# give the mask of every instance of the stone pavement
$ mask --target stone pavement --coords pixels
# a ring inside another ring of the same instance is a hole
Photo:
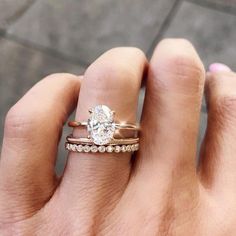
[[[236,0],[142,0],[123,0],[119,1],[105,0],[98,0],[92,1],[80,0],[0,0],[0,136],[2,140],[4,117],[8,109],[35,83],[43,77],[53,72],[67,72],[79,74],[98,56],[106,50],[118,46],[136,46],[145,51],[148,57],[159,40],[165,37],[183,37],[191,40],[197,49],[206,67],[212,62],[217,61],[224,62],[236,71],[236,43]],[[203,107],[200,138],[203,136],[206,124],[206,117],[205,108]],[[65,151],[60,147],[59,169],[63,167]]]

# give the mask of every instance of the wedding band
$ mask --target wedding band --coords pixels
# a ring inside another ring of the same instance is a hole
[[[77,137],[73,137],[72,135],[68,135],[66,138],[67,141],[71,143],[78,144],[87,144],[91,145],[94,144],[93,140],[91,138]],[[127,138],[123,139],[113,139],[107,144],[112,145],[126,145],[131,144],[129,145],[135,144],[139,142],[139,138]]]
[[[131,130],[138,131],[140,127],[134,124],[116,123],[114,119],[115,112],[108,107],[104,105],[98,105],[88,111],[90,115],[87,122],[81,121],[83,122],[72,121],[67,124],[72,127],[85,126],[87,127],[88,135],[88,139],[80,138],[76,140],[72,137],[68,137],[68,142],[85,141],[81,143],[86,143],[86,142],[90,144],[90,142],[96,145],[104,145],[113,144],[111,145],[120,144],[132,144],[139,141],[136,136],[132,139],[133,138],[121,138],[119,139],[114,137],[116,131],[120,129]]]
[[[130,124],[123,124],[115,123],[115,128],[120,129],[122,129],[138,131],[140,130],[140,127],[136,125]],[[70,121],[69,120],[68,125],[69,127],[73,127],[74,128],[82,126],[82,127],[86,127],[88,126],[88,122],[71,121]]]
[[[68,151],[83,153],[81,152],[88,153],[90,152],[95,153],[97,152],[102,153],[106,152],[108,153],[112,153],[129,152],[133,152],[138,150],[139,149],[139,145],[138,143],[130,145],[117,145],[113,146],[109,145],[108,146],[100,145],[88,145],[67,143],[66,144],[65,146]]]

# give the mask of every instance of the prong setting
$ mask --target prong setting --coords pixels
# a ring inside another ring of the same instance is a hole
[[[114,115],[114,111],[113,111],[108,107],[104,105],[99,105],[89,110],[90,114],[90,116],[87,123],[87,130],[91,139],[92,139],[95,144],[100,145],[104,145],[109,143],[113,138],[116,128],[115,129]]]

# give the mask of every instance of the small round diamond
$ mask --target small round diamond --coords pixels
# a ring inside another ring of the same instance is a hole
[[[126,148],[127,151],[130,152],[132,151],[131,146],[132,145],[127,145]]]
[[[134,151],[136,150],[135,144],[134,143],[131,147],[131,150]]]
[[[76,151],[76,145],[75,144],[71,144],[71,149],[72,151]]]
[[[86,144],[83,148],[84,153],[85,152],[89,152],[90,151],[90,147],[87,145]]]
[[[106,151],[111,153],[112,151],[113,153],[113,147],[111,146],[107,146],[106,149]]]
[[[91,152],[96,153],[98,151],[98,147],[94,145],[91,147]]]
[[[104,146],[99,146],[98,149],[98,151],[102,153],[106,151],[106,147]]]
[[[121,147],[119,146],[115,146],[114,150],[117,154],[118,153],[121,151]]]
[[[121,150],[122,152],[126,152],[126,148],[127,150],[126,145],[122,145]]]
[[[139,148],[139,144],[135,144],[135,150],[137,151]]]
[[[81,145],[77,145],[77,148],[76,148],[78,152],[82,152],[83,150],[83,146]]]
[[[69,150],[70,148],[70,144],[68,142],[66,145],[66,149]]]

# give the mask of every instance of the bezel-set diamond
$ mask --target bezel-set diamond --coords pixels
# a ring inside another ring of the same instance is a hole
[[[114,148],[113,147],[109,145],[109,146],[106,147],[106,151],[111,153],[112,151],[113,153]]]
[[[83,147],[83,151],[86,152],[90,152],[90,146],[86,145]]]
[[[127,150],[127,149],[126,145],[122,145],[121,147],[121,151],[124,152],[128,151]]]
[[[71,146],[72,151],[76,151],[76,146],[77,145],[73,144]]]
[[[81,152],[83,150],[83,146],[81,145],[77,145],[76,151],[77,150],[79,152]]]
[[[106,147],[102,145],[103,146],[99,146],[98,148],[98,151],[102,153],[106,151]]]
[[[133,151],[132,150],[131,145],[127,145],[126,150],[129,152]]]
[[[98,147],[96,145],[92,145],[94,146],[91,146],[91,152],[96,153],[98,151]]]
[[[115,146],[114,151],[114,152],[119,153],[121,150],[121,148],[119,145]]]

